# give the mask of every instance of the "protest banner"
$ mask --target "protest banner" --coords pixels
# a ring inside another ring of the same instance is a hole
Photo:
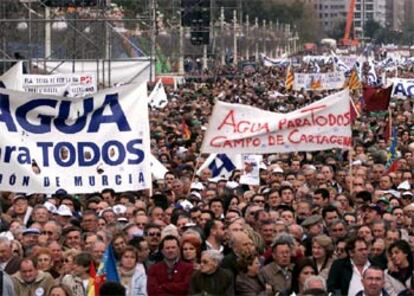
[[[232,104],[219,101],[215,104],[203,142],[201,149],[202,153],[251,154],[262,154],[299,151],[315,151],[336,148],[350,149],[352,145],[350,103],[349,90],[346,89],[302,108],[286,114],[275,113],[240,104]]]
[[[325,90],[342,89],[345,82],[345,78],[344,73],[336,71],[338,72],[320,73],[295,73],[294,76],[293,90],[299,91],[299,90],[303,89],[307,91],[310,90]]]
[[[63,73],[47,75],[33,74],[23,74],[23,62],[18,62],[0,77],[0,80],[4,88],[19,91],[43,94],[47,95],[64,96],[72,97],[89,95],[97,92],[97,81],[95,73]]]
[[[414,98],[414,79],[394,78],[392,78],[387,80],[387,84],[393,83],[393,89],[391,95],[393,97],[404,99],[410,97]]]
[[[45,94],[50,95],[74,97],[75,96],[83,96],[92,94],[97,92],[97,84],[96,75],[93,73],[72,73],[70,74],[35,75],[25,74],[23,76],[23,81],[22,90],[26,92]]]
[[[32,193],[54,193],[57,189],[62,188],[71,193],[85,193],[98,192],[105,188],[112,188],[116,191],[138,190],[150,187],[151,182],[149,128],[146,84],[134,85],[105,90],[90,97],[67,98],[14,91],[0,88],[0,190],[6,191]]]

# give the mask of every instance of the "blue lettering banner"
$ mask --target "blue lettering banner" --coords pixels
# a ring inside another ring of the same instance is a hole
[[[119,191],[148,189],[151,183],[149,127],[146,84],[132,85],[106,90],[87,97],[71,98],[44,95],[0,89],[0,190],[31,193],[52,193],[61,188],[71,193],[91,193],[109,187]]]

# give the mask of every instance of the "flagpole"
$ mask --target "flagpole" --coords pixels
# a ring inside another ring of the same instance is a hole
[[[186,195],[188,196],[190,194],[191,190],[191,185],[194,181],[195,177],[197,173],[197,171],[201,165],[201,160],[200,155],[197,159],[196,166],[195,166],[192,178],[191,177],[190,187],[189,187]]]

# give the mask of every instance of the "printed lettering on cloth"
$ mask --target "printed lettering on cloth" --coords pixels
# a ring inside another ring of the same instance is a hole
[[[66,98],[0,89],[0,190],[31,193],[52,193],[61,188],[71,193],[89,193],[99,191],[105,188],[112,188],[117,191],[139,190],[149,188],[151,182],[149,130],[146,83],[110,89],[97,93],[90,97]]]
[[[394,78],[387,80],[387,82],[393,83],[393,88],[391,96],[396,98],[405,99],[409,97],[414,99],[414,79]]]
[[[325,90],[342,89],[344,85],[345,81],[345,77],[343,72],[336,71],[338,72],[320,73],[295,73],[294,76],[293,90],[299,91],[299,90],[303,89],[307,91],[312,90]]]
[[[96,74],[92,72],[90,73],[83,72],[77,73],[62,73],[46,75],[23,74],[23,62],[18,62],[5,73],[0,78],[3,83],[5,88],[13,90],[44,94],[48,95],[65,96],[69,97],[90,95],[97,92],[97,83]]]
[[[352,145],[351,134],[351,119],[349,90],[346,89],[302,108],[286,114],[275,113],[240,104],[232,104],[219,101],[215,104],[202,145],[202,153],[251,154],[262,154],[297,151],[315,151],[336,148],[350,149]]]
[[[70,97],[90,95],[97,92],[97,81],[95,73],[73,73],[69,74],[36,75],[23,74],[23,83],[22,87],[24,91],[28,92]]]

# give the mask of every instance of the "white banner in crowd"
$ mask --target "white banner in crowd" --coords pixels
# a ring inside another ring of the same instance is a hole
[[[228,179],[231,175],[234,170],[238,169],[242,169],[242,155],[238,154],[231,154],[227,155],[222,153],[218,154],[214,153],[209,155],[209,156],[202,165],[201,165],[196,174],[200,175],[204,169],[208,168],[212,174],[212,179],[218,180],[219,179]]]
[[[76,73],[72,74],[63,74],[41,75],[37,75],[23,74],[23,91],[27,92],[70,97],[79,96],[85,96],[97,92],[97,84],[96,75],[93,73]]]
[[[18,91],[22,91],[34,93],[38,93],[47,95],[64,96],[72,97],[89,95],[97,92],[97,82],[95,73],[79,73],[57,74],[48,75],[28,74],[23,74],[23,62],[18,62],[0,77],[0,81],[3,83],[5,88]]]
[[[407,99],[405,98],[410,97],[414,98],[414,79],[394,78],[392,78],[387,80],[387,84],[393,83],[392,97],[398,97],[396,98]]]
[[[201,149],[202,153],[251,154],[259,154],[278,153],[298,151],[316,151],[337,148],[348,149],[352,147],[349,89],[346,89],[302,108],[286,114],[265,111],[246,105],[226,103],[219,101],[215,104],[203,142]]]
[[[337,71],[338,72],[320,73],[294,73],[294,82],[293,89],[297,91],[303,89],[307,91],[310,90],[325,90],[342,89],[345,82],[345,78],[344,73]]]
[[[17,90],[24,90],[22,89],[23,81],[23,62],[18,62],[14,65],[0,77],[0,87],[4,87],[8,89]]]
[[[140,84],[149,80],[150,72],[150,62],[146,60],[114,61],[114,60],[109,62],[100,60],[98,62],[94,61],[76,61],[74,67],[76,73],[80,73],[84,72],[91,73],[95,73],[99,83],[104,82],[105,86],[112,86],[133,83]],[[73,73],[73,61],[67,61],[63,62],[59,61],[47,61],[45,69],[45,63],[41,62],[37,64],[38,67],[52,73]],[[153,67],[153,72],[154,71],[154,64]]]
[[[149,96],[149,103],[152,108],[156,108],[161,109],[165,108],[168,104],[168,98],[166,93],[162,82],[160,78],[156,84],[154,88]]]
[[[7,191],[33,193],[54,193],[57,189],[62,188],[71,193],[90,193],[100,191],[105,188],[112,188],[117,191],[139,190],[149,188],[151,183],[149,124],[148,118],[147,89],[145,84],[110,89],[97,93],[93,97],[77,98],[68,98],[13,91],[6,89],[0,89],[0,190]]]

